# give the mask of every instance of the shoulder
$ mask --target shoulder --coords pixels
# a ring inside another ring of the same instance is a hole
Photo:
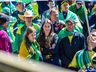
[[[75,32],[75,36],[85,37],[84,36],[83,34],[79,32]]]
[[[52,33],[53,37],[57,37],[59,36],[55,33]]]
[[[59,20],[59,24],[61,25],[65,25],[65,22],[63,20]]]
[[[38,24],[34,23],[33,22],[33,26],[36,27],[40,28],[40,26]]]
[[[70,11],[68,11],[70,15],[77,16],[76,14],[69,10]]]
[[[72,8],[76,7],[76,4],[75,3],[73,4],[69,7],[69,9]]]
[[[60,35],[64,34],[65,28],[64,27],[61,31],[60,29],[60,32],[57,34]]]
[[[8,37],[7,33],[3,30],[0,30],[0,37],[4,39],[8,38]]]
[[[20,48],[26,48],[25,40],[23,40],[21,44]]]

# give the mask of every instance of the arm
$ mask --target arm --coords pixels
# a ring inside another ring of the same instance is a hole
[[[1,41],[2,41],[1,44],[2,45],[1,49],[7,52],[11,53],[12,51],[11,42],[6,32],[4,30],[3,35]]]

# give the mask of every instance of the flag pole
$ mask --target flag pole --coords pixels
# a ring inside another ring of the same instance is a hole
[[[85,18],[88,30],[88,34],[90,35],[90,30],[88,18],[86,9],[85,2],[86,1],[82,0],[82,2],[84,6]]]

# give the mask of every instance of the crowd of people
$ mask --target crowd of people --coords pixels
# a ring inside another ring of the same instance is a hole
[[[53,0],[48,0],[45,6],[46,7],[47,6],[50,8],[46,9],[48,10],[42,11],[40,3],[42,4],[43,1],[38,2],[33,2],[25,3],[21,0],[16,0],[15,3],[7,1],[5,2],[1,2],[0,5],[0,48],[1,52],[5,51],[6,52],[10,55],[11,54],[16,54],[20,60],[21,59],[23,58],[26,59],[32,59],[38,62],[41,61],[46,63],[51,64],[62,67],[74,70],[79,72],[83,72],[90,71],[90,70],[95,71],[96,69],[96,24],[96,5],[94,1],[92,8],[90,6],[90,12],[86,5],[86,1],[84,2],[81,0],[72,1],[70,0],[63,1],[59,4]],[[44,13],[40,13],[40,9],[42,12]],[[88,24],[87,22],[88,20]]]

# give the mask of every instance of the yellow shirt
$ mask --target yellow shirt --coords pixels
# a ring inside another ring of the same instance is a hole
[[[71,36],[68,36],[70,43],[71,44],[73,37],[73,35],[69,35]]]

